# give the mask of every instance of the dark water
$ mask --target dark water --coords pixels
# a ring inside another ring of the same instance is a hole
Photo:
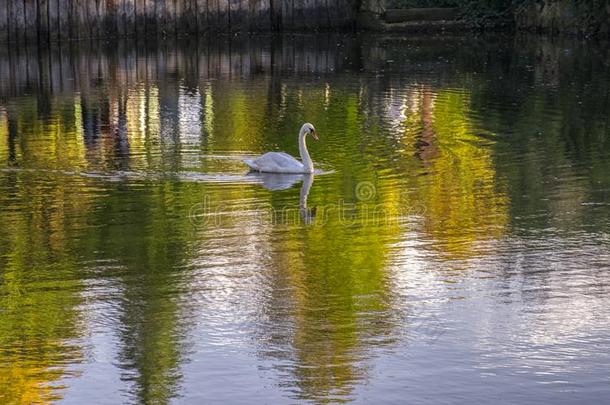
[[[299,403],[462,403],[466,401],[508,403],[601,403],[610,397],[610,92],[610,52],[602,44],[505,37],[400,39],[391,37],[299,36],[280,38],[214,38],[157,45],[75,43],[48,51],[3,48],[0,57],[0,398],[3,403],[35,403],[58,400],[68,403]],[[315,124],[322,140],[308,145],[321,174],[310,177],[247,176],[241,158],[276,149],[297,155],[296,134],[305,120]]]

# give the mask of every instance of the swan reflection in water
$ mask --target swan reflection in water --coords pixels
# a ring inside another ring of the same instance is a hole
[[[292,187],[300,181],[302,181],[299,200],[299,210],[301,219],[303,223],[308,225],[314,222],[316,212],[316,208],[310,209],[307,206],[307,199],[314,180],[314,173],[300,174],[261,173],[259,172],[251,172],[246,175],[256,178],[258,183],[259,183],[266,189],[272,191],[286,190]]]

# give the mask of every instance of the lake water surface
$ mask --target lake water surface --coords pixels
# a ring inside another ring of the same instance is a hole
[[[400,38],[371,36],[301,35],[282,37],[205,38],[153,45],[126,43],[71,43],[48,50],[0,48],[0,402],[35,403],[57,400],[67,404],[98,403],[441,403],[603,403],[610,395],[610,51],[595,43],[507,37]],[[319,172],[313,176],[250,176],[240,159],[275,149],[298,155],[297,132],[305,120],[315,124],[322,139],[308,144]]]

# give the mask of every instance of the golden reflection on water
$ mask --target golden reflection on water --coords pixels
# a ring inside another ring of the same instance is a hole
[[[495,255],[487,243],[507,237],[511,223],[511,197],[507,177],[497,170],[501,146],[474,107],[478,82],[458,75],[440,82],[412,73],[381,79],[372,73],[334,72],[348,58],[322,49],[315,53],[310,71],[299,71],[285,49],[276,67],[268,64],[270,50],[257,48],[241,54],[253,71],[238,70],[229,53],[205,54],[192,67],[188,52],[164,57],[151,52],[130,66],[131,55],[119,57],[120,73],[112,69],[112,62],[95,64],[95,73],[81,72],[81,88],[67,88],[40,100],[34,95],[16,95],[0,103],[0,227],[0,311],[0,399],[10,402],[33,403],[61,399],[87,365],[90,340],[99,328],[113,328],[113,358],[122,381],[133,384],[130,396],[141,402],[167,403],[182,391],[184,365],[199,354],[191,351],[202,323],[221,337],[218,347],[252,343],[258,356],[272,361],[290,398],[325,402],[354,399],[358,386],[369,380],[378,348],[408,350],[404,331],[414,327],[407,318],[418,304],[407,301],[394,265],[407,243],[415,256],[402,272],[421,272],[428,262],[474,261]],[[279,148],[296,155],[296,129],[304,120],[315,122],[323,140],[309,145],[315,161],[329,173],[316,175],[306,203],[313,222],[304,221],[299,205],[301,182],[288,190],[271,191],[245,180],[241,157]],[[193,206],[209,203],[214,218],[193,219]],[[90,321],[99,310],[110,322],[99,325]],[[281,218],[265,215],[288,209],[295,215]],[[219,175],[215,181],[198,181],[197,174]]]
[[[152,185],[146,218],[135,223],[117,212],[127,225],[118,228],[136,239],[105,230],[102,240],[125,240],[130,248],[108,251],[109,256],[147,277],[126,291],[127,306],[119,318],[125,326],[120,356],[134,370],[140,398],[168,399],[177,383],[176,368],[180,360],[176,329],[181,310],[167,308],[157,289],[172,281],[162,276],[178,262],[169,261],[163,253],[171,241],[166,233],[177,226],[176,219],[166,222],[169,201],[179,207],[175,217],[184,225],[188,220],[188,202],[211,195],[212,205],[230,204],[221,224],[222,228],[258,229],[254,236],[259,244],[267,237],[268,264],[289,291],[295,324],[287,343],[294,355],[293,377],[301,392],[298,397],[318,399],[349,396],[356,381],[366,378],[365,347],[391,342],[396,320],[386,272],[390,245],[400,240],[403,231],[400,219],[402,215],[419,214],[423,217],[424,229],[446,254],[462,257],[470,255],[472,246],[480,237],[499,237],[506,220],[506,197],[494,190],[495,174],[487,146],[476,145],[467,115],[468,102],[466,91],[447,92],[426,88],[402,94],[405,99],[420,100],[407,111],[402,142],[408,144],[403,159],[426,170],[428,176],[408,176],[397,183],[395,176],[380,175],[374,161],[362,162],[360,156],[363,111],[366,88],[334,88],[333,84],[304,89],[291,83],[280,86],[272,81],[245,88],[239,82],[202,82],[201,90],[151,83],[110,84],[111,92],[90,90],[73,98],[72,106],[63,98],[57,108],[68,114],[56,115],[52,125],[37,120],[35,104],[20,105],[16,112],[18,139],[16,158],[18,167],[108,170],[148,170],[215,169],[213,162],[188,161],[190,152],[258,151],[262,145],[279,144],[294,152],[293,137],[275,133],[287,130],[295,125],[273,126],[277,113],[305,117],[320,124],[327,145],[313,145],[317,158],[330,165],[338,173],[318,182],[320,191],[313,191],[309,204],[319,208],[318,218],[309,229],[298,221],[285,224],[279,236],[275,232],[276,223],[244,222],[242,211],[251,209],[248,200],[261,204],[265,201],[279,212],[290,201],[252,188],[189,186],[196,193],[185,199],[185,193],[169,184]],[[43,196],[46,203],[65,205],[73,197],[30,189],[29,194]],[[372,185],[372,200],[360,201],[354,190],[360,179]],[[80,198],[67,218],[86,218],[87,198]],[[100,197],[114,210],[120,207],[112,189]],[[39,227],[60,243],[51,222]],[[204,227],[190,244],[211,239]],[[376,122],[369,131],[379,136],[381,130]],[[282,96],[269,95],[267,86],[280,91]],[[62,177],[51,180],[61,189],[65,181]],[[412,130],[409,120],[422,127],[424,131]],[[31,207],[29,213],[43,211],[43,205]],[[5,124],[0,138],[9,138]],[[32,387],[49,385],[28,381]],[[402,184],[416,192],[406,194]],[[163,318],[154,316],[159,311],[167,312]]]
[[[79,292],[83,289],[76,257],[71,252],[71,237],[82,225],[79,214],[88,210],[90,202],[85,198],[74,199],[77,193],[66,184],[43,184],[23,177],[9,207],[5,206],[0,222],[3,231],[2,242],[2,282],[0,286],[0,307],[3,311],[0,326],[0,397],[6,403],[44,403],[60,398],[60,379],[75,373],[68,368],[68,364],[78,362],[83,355],[80,347],[70,341],[80,337],[81,329],[77,307],[83,302]],[[16,203],[27,208],[27,215],[14,210]]]
[[[472,250],[477,241],[500,238],[504,232],[504,228],[508,220],[508,199],[499,183],[491,153],[492,142],[483,142],[474,134],[475,130],[468,116],[470,103],[467,91],[463,89],[452,89],[433,92],[424,89],[420,111],[411,112],[421,116],[423,130],[420,139],[410,141],[416,145],[418,155],[429,176],[417,177],[416,192],[421,204],[425,207],[425,229],[447,255],[466,258],[472,255]]]

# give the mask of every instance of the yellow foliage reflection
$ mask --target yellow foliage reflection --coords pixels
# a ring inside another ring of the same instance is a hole
[[[412,147],[411,151],[421,160],[427,175],[412,178],[416,190],[414,198],[424,207],[425,229],[438,242],[438,246],[448,255],[466,259],[472,255],[478,241],[502,236],[508,220],[508,198],[498,182],[493,160],[490,142],[475,135],[472,122],[468,115],[470,102],[468,94],[463,90],[451,89],[434,92],[428,88],[423,88],[415,95],[420,101],[408,114],[405,134]],[[413,125],[421,129],[410,131]]]
[[[256,332],[263,352],[270,340],[282,346],[276,362],[290,359],[289,374],[296,398],[323,402],[332,397],[342,401],[351,396],[357,383],[368,378],[371,347],[390,344],[400,330],[409,328],[401,314],[406,304],[397,301],[390,272],[395,245],[409,232],[424,234],[434,240],[434,248],[453,258],[474,257],[478,242],[501,236],[508,221],[507,200],[495,172],[491,144],[475,136],[475,125],[469,115],[470,96],[466,91],[411,85],[390,89],[404,99],[389,106],[376,97],[387,89],[374,89],[381,81],[354,83],[352,76],[305,84],[294,78],[258,76],[248,81],[161,80],[153,83],[141,78],[134,83],[116,82],[52,100],[49,120],[40,119],[34,98],[24,98],[14,111],[0,112],[0,160],[6,168],[41,169],[37,173],[6,170],[1,179],[14,194],[0,209],[2,266],[0,304],[7,312],[0,325],[0,388],[8,402],[43,402],[60,397],[62,392],[52,388],[80,358],[82,349],[70,347],[67,342],[81,337],[78,314],[85,276],[75,251],[88,260],[110,260],[121,268],[112,297],[117,340],[116,355],[122,379],[133,383],[133,395],[143,402],[169,402],[180,390],[182,364],[189,358],[184,347],[192,316],[183,300],[194,287],[185,268],[222,262],[221,291],[229,284],[233,271],[249,272],[254,261],[268,290],[257,312],[263,317],[289,317],[289,328],[280,321]],[[299,222],[299,189],[268,191],[247,181],[241,155],[279,149],[297,155],[296,133],[304,120],[314,122],[322,136],[321,142],[309,144],[315,161],[334,173],[317,176],[309,197],[314,223]],[[218,230],[210,226],[193,227],[189,220],[190,208],[207,198],[224,216]],[[296,217],[277,222],[256,220],[260,205],[279,211],[293,207]],[[197,182],[203,175],[236,178],[242,181]],[[258,327],[258,319],[226,319],[237,324]],[[404,214],[415,216],[417,229],[405,229]],[[138,174],[136,181],[115,181],[125,172]],[[356,192],[361,183],[373,187],[365,197]],[[212,302],[216,289],[198,291]],[[92,171],[100,171],[109,178],[90,180]],[[242,251],[245,242],[262,248]]]

